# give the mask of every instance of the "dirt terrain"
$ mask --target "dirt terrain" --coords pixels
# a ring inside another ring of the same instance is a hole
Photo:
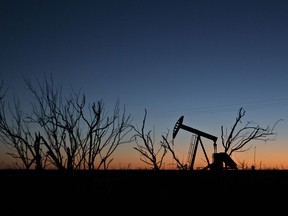
[[[191,171],[164,170],[160,171],[144,170],[124,170],[80,171],[64,172],[48,170],[40,172],[36,171],[14,170],[0,170],[1,189],[1,206],[12,212],[14,216],[16,212],[27,213],[35,212],[48,213],[59,212],[70,213],[79,213],[103,211],[123,213],[152,213],[156,211],[164,213],[193,211],[207,213],[212,211],[221,212],[226,209],[231,209],[239,213],[254,210],[281,212],[286,211],[288,198],[288,170],[234,170],[213,172],[208,170],[204,171],[199,170]]]

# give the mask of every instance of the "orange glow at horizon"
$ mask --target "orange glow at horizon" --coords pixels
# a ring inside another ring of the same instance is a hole
[[[239,169],[251,169],[252,165],[255,165],[255,169],[288,169],[288,147],[286,139],[278,139],[277,141],[265,142],[260,142],[253,143],[249,151],[236,153],[232,153],[232,159],[236,162]],[[129,145],[125,146],[121,146],[112,156],[113,160],[109,166],[109,169],[152,169],[152,167],[140,160],[140,153],[133,148],[133,145]],[[174,148],[175,152],[178,158],[183,164],[187,162],[188,157],[189,141],[180,139],[175,143]],[[194,166],[194,169],[198,169],[207,166],[207,162],[201,146],[199,144],[196,154]],[[8,155],[3,150],[1,154],[1,161],[0,168],[17,168],[13,165],[16,162]],[[162,166],[161,169],[166,170],[173,169],[177,169],[175,161],[168,151]],[[209,140],[208,141],[203,139],[203,144],[210,162],[212,162],[213,146]],[[222,146],[218,144],[217,147],[217,152],[222,152],[223,150]],[[160,153],[158,158],[160,158]]]
[[[286,139],[279,139],[276,141],[267,142],[267,143],[260,141],[256,141],[246,146],[250,146],[250,150],[243,152],[234,152],[231,158],[236,162],[239,169],[250,169],[254,165],[256,169],[288,169],[288,146],[286,145],[287,141]],[[140,160],[140,154],[134,149],[130,148],[125,148],[116,155],[114,162],[110,164],[115,168],[125,168],[129,167],[131,169],[152,169],[146,164]],[[189,142],[181,140],[177,141],[177,145],[174,150],[176,154],[180,161],[184,163],[187,162],[189,146]],[[199,144],[196,154],[195,158],[194,169],[202,168],[207,166],[207,162],[201,146]],[[175,162],[170,153],[168,153],[165,158],[162,169],[176,169]],[[212,162],[212,156],[214,151],[213,146],[209,140],[208,141],[203,139],[203,144],[207,155],[210,162]],[[218,144],[217,147],[217,152],[223,152],[223,147]],[[118,161],[122,161],[119,164]]]

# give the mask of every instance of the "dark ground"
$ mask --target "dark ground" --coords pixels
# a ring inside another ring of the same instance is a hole
[[[74,171],[72,172],[48,171],[0,170],[1,194],[1,206],[6,213],[1,215],[11,215],[31,213],[36,215],[66,213],[65,216],[71,213],[84,215],[89,214],[94,215],[106,213],[113,214],[137,214],[172,213],[193,215],[197,213],[204,214],[211,213],[230,214],[271,213],[276,214],[285,213],[288,209],[288,171],[284,170],[231,170],[214,172],[209,170],[205,171],[198,170],[192,171],[163,170],[159,171],[141,170]]]

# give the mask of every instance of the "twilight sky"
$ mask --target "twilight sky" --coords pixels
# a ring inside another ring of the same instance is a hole
[[[273,124],[280,119],[284,119],[277,126],[278,136],[276,141],[266,143],[257,143],[257,163],[266,166],[288,167],[288,85],[288,2],[275,0],[217,0],[106,0],[43,1],[0,0],[0,75],[9,89],[9,95],[16,95],[25,101],[29,99],[25,86],[23,77],[29,77],[33,80],[52,74],[55,79],[68,87],[72,86],[76,89],[82,88],[90,102],[102,99],[109,108],[119,99],[121,105],[126,107],[126,111],[134,117],[134,123],[140,125],[144,115],[144,109],[147,109],[147,130],[154,128],[158,137],[170,130],[171,134],[174,126],[179,117],[184,115],[184,124],[219,137],[218,148],[221,152],[220,134],[221,125],[229,129],[234,122],[239,108],[243,107],[247,112],[243,121],[254,121],[265,127]],[[126,164],[139,157],[138,153],[130,148],[124,150],[119,163]],[[181,146],[180,140],[189,143],[191,134],[182,130],[174,142],[179,146],[179,152],[185,155],[186,147]],[[252,148],[251,152],[243,153],[235,161],[254,160],[255,156]]]

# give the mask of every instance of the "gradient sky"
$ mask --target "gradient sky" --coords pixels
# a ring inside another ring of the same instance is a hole
[[[243,107],[247,112],[242,122],[253,121],[264,127],[274,124],[278,119],[284,119],[277,126],[278,137],[275,141],[266,143],[251,143],[254,147],[248,152],[235,155],[235,161],[254,161],[256,152],[256,166],[288,168],[288,85],[288,2],[275,0],[229,0],[225,1],[194,0],[116,0],[72,1],[0,0],[0,75],[8,87],[10,93],[28,102],[29,96],[26,91],[23,77],[28,76],[32,79],[41,79],[45,75],[52,74],[55,79],[67,86],[72,86],[76,89],[82,88],[90,102],[103,99],[107,107],[111,106],[119,99],[121,105],[125,105],[126,111],[134,117],[134,123],[140,125],[147,108],[147,130],[155,130],[155,137],[159,138],[169,130],[171,134],[174,126],[179,117],[184,115],[184,124],[218,137],[218,151],[222,150],[220,141],[221,125],[229,129],[234,123],[239,108]],[[125,166],[139,162],[139,154],[129,146],[119,150],[114,166]],[[180,131],[175,140],[179,152],[185,157],[191,136],[190,132]],[[210,146],[210,141],[204,140],[205,145]]]

